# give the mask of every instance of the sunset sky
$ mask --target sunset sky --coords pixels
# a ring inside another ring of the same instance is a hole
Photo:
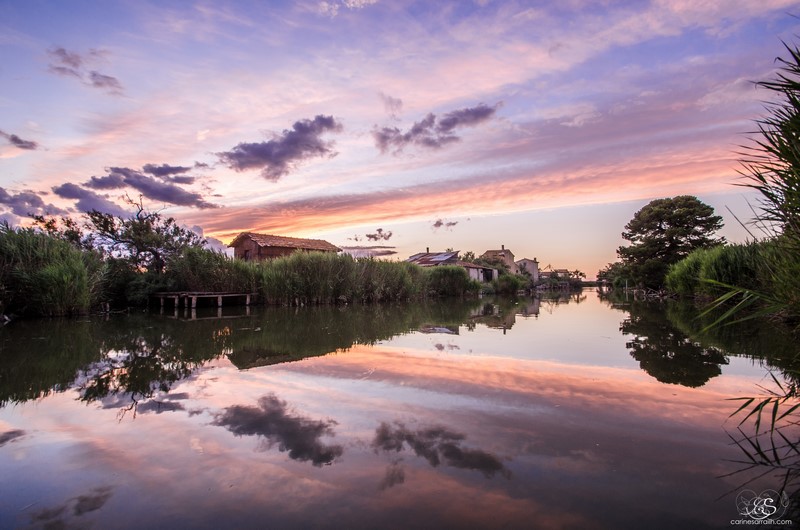
[[[800,2],[777,0],[562,1],[558,2],[331,0],[197,2],[0,0],[0,218],[24,224],[28,213],[76,214],[94,208],[124,215],[126,194],[226,244],[242,230],[323,239],[342,247],[377,247],[395,260],[420,251],[453,249],[478,253],[504,245],[518,257],[538,258],[542,266],[583,270],[590,277],[615,258],[624,225],[649,200],[682,194],[695,194],[725,217],[727,239],[741,242],[748,236],[733,215],[748,221],[755,196],[738,186],[738,145],[745,144],[770,95],[752,85],[775,74],[776,60],[800,33]]]

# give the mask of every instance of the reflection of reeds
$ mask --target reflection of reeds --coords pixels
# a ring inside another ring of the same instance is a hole
[[[730,417],[741,416],[734,434],[728,433],[732,443],[738,447],[744,458],[735,462],[743,467],[726,476],[756,472],[739,489],[766,476],[773,475],[780,480],[779,493],[789,501],[789,512],[782,518],[796,520],[800,510],[800,421],[797,417],[797,413],[800,408],[800,398],[797,383],[793,382],[782,384],[774,374],[770,373],[777,390],[761,387],[764,392],[762,396],[734,398],[731,401],[742,401],[741,405]]]

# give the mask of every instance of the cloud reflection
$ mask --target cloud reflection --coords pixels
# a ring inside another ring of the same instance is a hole
[[[86,526],[80,524],[72,525],[66,519],[70,516],[67,512],[72,504],[72,514],[76,517],[80,517],[88,513],[100,510],[111,497],[113,493],[113,488],[109,486],[95,487],[90,492],[68,500],[64,504],[51,508],[46,508],[38,511],[32,514],[31,519],[33,523],[42,523],[44,528],[82,528]]]
[[[2,447],[8,443],[16,439],[25,435],[26,433],[25,431],[17,429],[8,431],[0,433],[0,447]]]
[[[489,478],[499,473],[506,477],[510,477],[510,472],[498,458],[490,453],[477,449],[465,448],[461,445],[466,436],[441,426],[428,427],[414,431],[407,428],[404,424],[397,422],[394,427],[383,422],[376,430],[376,434],[371,445],[377,451],[382,450],[386,452],[401,452],[406,445],[418,456],[423,457],[433,467],[437,467],[441,464],[452,467],[479,471]]]
[[[291,414],[286,403],[273,394],[259,398],[257,407],[237,405],[227,407],[223,413],[217,415],[213,425],[222,426],[238,436],[262,436],[266,442],[263,450],[269,449],[277,443],[280,451],[288,451],[290,458],[300,461],[311,461],[314,466],[330,465],[335,459],[344,453],[341,445],[325,445],[319,440],[324,435],[334,436],[332,425],[337,424],[333,420],[317,421],[301,416]]]

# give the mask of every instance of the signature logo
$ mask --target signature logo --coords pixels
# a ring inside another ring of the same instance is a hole
[[[785,512],[789,504],[789,499],[785,492],[783,494],[771,489],[767,489],[758,494],[751,490],[743,490],[737,495],[736,504],[738,512],[741,516],[745,516],[755,520],[763,520],[777,518],[781,517]]]

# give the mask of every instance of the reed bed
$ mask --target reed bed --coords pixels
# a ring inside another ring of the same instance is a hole
[[[163,273],[143,270],[124,259],[100,255],[97,251],[78,248],[66,240],[33,230],[0,225],[0,314],[43,316],[80,314],[106,303],[119,307],[147,304],[152,294],[161,291],[256,292],[262,302],[275,305],[312,305],[401,301],[436,296],[461,296],[478,290],[462,267],[438,267],[426,269],[410,263],[354,258],[348,255],[314,252],[298,252],[276,259],[258,262],[246,262],[200,247],[189,247],[169,260]]]
[[[101,266],[78,249],[66,242],[29,229],[13,229],[5,224],[0,224],[0,301],[2,312],[24,315],[44,315],[49,316],[86,313],[89,309],[102,278]]]
[[[166,274],[172,287],[177,290],[254,292],[259,294],[262,301],[274,305],[315,305],[345,303],[365,303],[410,300],[430,296],[460,296],[475,290],[464,269],[460,267],[439,267],[427,269],[405,262],[393,262],[320,252],[297,252],[287,256],[260,262],[245,262],[203,249],[188,249],[169,266]]]

